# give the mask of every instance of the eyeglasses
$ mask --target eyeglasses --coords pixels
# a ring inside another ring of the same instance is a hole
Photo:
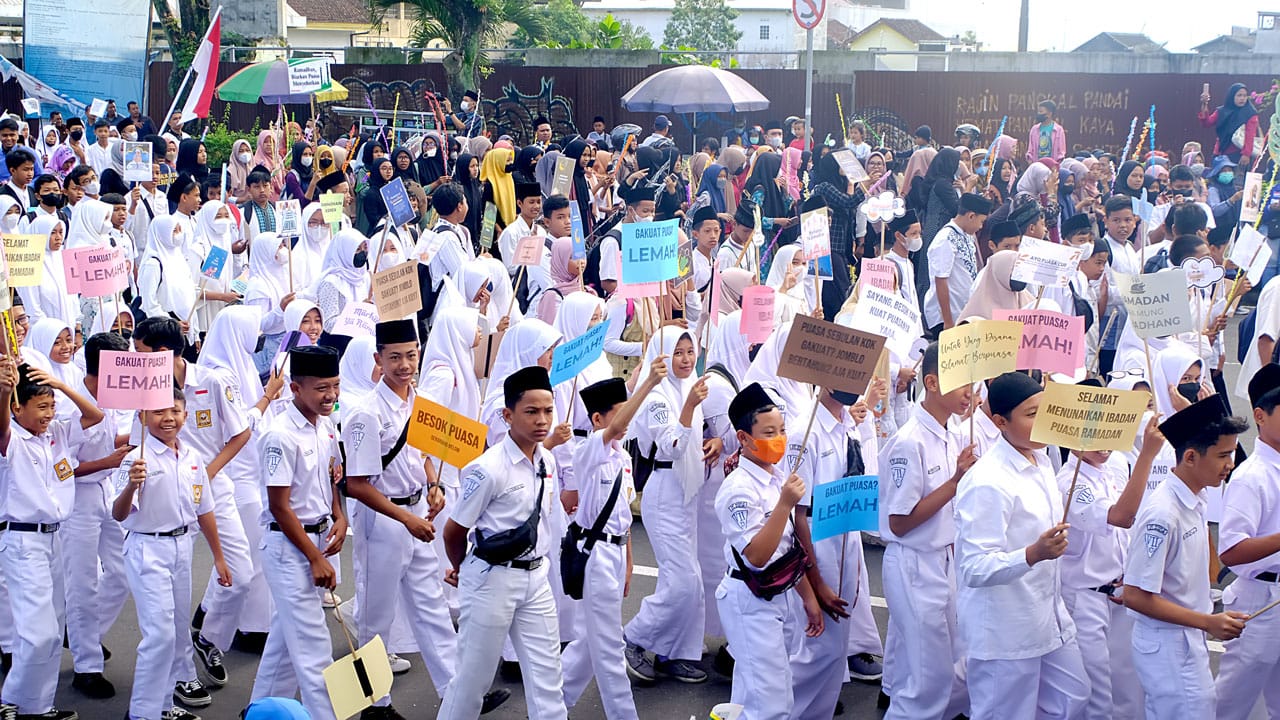
[[[1126,370],[1113,370],[1107,373],[1107,378],[1110,380],[1118,380],[1130,377],[1136,377],[1141,379],[1145,379],[1145,371],[1140,369],[1130,369]]]

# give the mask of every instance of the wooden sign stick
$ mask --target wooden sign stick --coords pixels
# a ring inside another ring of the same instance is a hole
[[[1068,514],[1075,492],[1082,459],[1082,451],[1077,451],[1077,460],[1068,492],[1065,499],[1063,517],[1061,522],[1066,524]]]

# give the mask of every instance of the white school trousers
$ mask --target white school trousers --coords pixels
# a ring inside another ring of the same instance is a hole
[[[73,513],[63,524],[67,632],[75,673],[99,673],[103,671],[102,639],[117,619],[129,594],[123,555],[124,529],[110,515],[110,505],[115,497],[109,495],[109,480],[105,478],[99,482],[77,483]]]
[[[174,684],[195,678],[192,646],[187,630],[192,591],[192,536],[158,537],[130,532],[124,542],[124,557],[129,588],[134,598],[141,636],[137,652],[129,710],[130,717],[142,720],[160,718],[163,711],[173,708]]]
[[[1220,663],[1216,686],[1218,720],[1243,720],[1248,717],[1260,695],[1265,698],[1268,715],[1273,718],[1280,717],[1280,615],[1270,611],[1255,620],[1249,620],[1243,633],[1239,638],[1227,642]],[[1239,577],[1224,591],[1224,609],[1247,613],[1255,612],[1280,598],[1280,585]]]
[[[546,560],[538,568],[527,570],[491,565],[470,555],[460,567],[459,596],[462,601],[459,627],[457,672],[444,700],[437,720],[474,720],[479,717],[483,697],[489,689],[504,641],[510,633],[522,671],[528,716],[540,720],[567,720],[563,696],[558,625],[554,600],[549,586]]]
[[[704,598],[714,598],[716,590],[724,576],[727,568],[724,556],[725,536],[715,509],[715,498],[724,481],[723,462],[718,462],[708,470],[708,475],[697,496],[697,551]],[[705,635],[711,637],[724,637],[716,602],[705,602]]]
[[[443,697],[455,674],[457,637],[443,595],[443,570],[431,544],[415,539],[402,524],[359,502],[352,516],[355,544],[354,553],[361,556],[363,564],[362,582],[355,591],[362,599],[357,645],[363,645],[377,635],[389,638],[398,606],[406,615],[437,694]],[[426,517],[427,504],[424,498],[404,509],[421,517]],[[388,695],[376,701],[378,705],[389,705],[392,698]]]
[[[266,529],[260,522],[262,510],[261,491],[255,476],[242,481],[234,479],[236,504],[250,553],[253,576],[244,583],[248,589],[243,599],[237,626],[243,633],[268,633],[273,612],[273,603],[263,570],[262,543]]]
[[[323,590],[314,585],[308,560],[281,531],[265,530],[262,550],[264,571],[275,605],[268,637],[253,686],[251,701],[266,697],[291,697],[300,693],[302,703],[314,720],[336,720],[321,672],[333,662],[331,638],[321,600]],[[323,549],[326,544],[324,532],[308,535],[317,548]]]
[[[233,579],[232,587],[221,586],[217,581],[217,569],[211,569],[201,606],[206,611],[200,632],[203,638],[225,652],[230,649],[251,584],[255,569],[248,539],[236,501],[234,485],[224,472],[219,472],[209,481],[214,495],[214,513],[224,558]]]
[[[566,534],[570,519],[565,512],[557,491],[553,499],[551,512],[547,519],[552,541],[547,559],[549,564],[548,581],[555,602],[559,626],[559,639],[561,643],[568,643],[577,638],[577,616],[579,602],[564,594],[559,569],[560,539]]]
[[[686,502],[681,482],[673,470],[654,470],[640,499],[644,523],[658,566],[658,576],[655,592],[644,598],[639,611],[624,628],[625,639],[659,655],[672,659],[697,661],[702,658],[705,618],[703,586],[696,545],[696,497]]]
[[[894,720],[948,720],[968,710],[969,700],[965,679],[963,646],[958,632],[953,552],[948,548],[922,552],[895,542],[888,542],[883,555],[882,570],[885,597],[889,612],[883,684],[892,690],[892,703],[885,717]]]
[[[1141,718],[1143,708],[1142,689],[1135,670],[1131,651],[1133,619],[1123,605],[1112,602],[1107,596],[1092,589],[1063,588],[1064,603],[1076,626],[1076,639],[1091,687],[1090,696],[1082,718],[1089,720],[1109,720],[1113,718]]]
[[[970,719],[975,720],[1062,720],[1080,717],[1089,695],[1089,687],[1078,647],[1073,639],[1061,647],[1042,656],[1015,660],[968,660],[967,675],[971,706]],[[1187,718],[1204,716],[1187,714]]]
[[[579,602],[577,616],[577,639],[568,645],[561,658],[564,671],[564,699],[567,707],[574,707],[594,675],[597,682],[605,715],[608,720],[638,720],[631,684],[626,672],[621,616],[626,570],[626,546],[599,542],[593,548],[588,560],[584,579],[583,600]]]
[[[803,633],[803,627],[796,627],[792,619],[796,612],[795,606],[801,602],[797,592],[792,589],[767,601],[753,595],[744,582],[726,575],[717,589],[716,600],[727,640],[735,658],[730,701],[745,706],[739,720],[786,720],[791,717],[793,702],[793,679],[789,657],[798,647],[798,635]]]
[[[1216,704],[1214,682],[1211,673],[1204,631],[1173,626],[1154,628],[1141,621],[1134,623],[1132,648],[1134,663],[1145,694],[1146,719],[1151,720],[1173,720],[1183,718],[1213,718]]]
[[[17,705],[19,714],[40,714],[52,710],[59,673],[64,625],[65,595],[60,532],[43,533],[6,530],[0,534],[0,562],[7,582],[14,629],[13,664],[0,691],[0,703]]]

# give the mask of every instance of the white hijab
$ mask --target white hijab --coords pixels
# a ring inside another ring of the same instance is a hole
[[[223,202],[212,200],[203,204],[195,217],[196,236],[204,241],[201,244],[205,257],[200,258],[200,267],[208,256],[208,249],[216,247],[227,252],[227,260],[224,264],[220,275],[210,281],[219,283],[217,288],[228,288],[233,273],[231,257],[233,244],[238,238],[233,216],[229,214],[230,226],[225,232],[220,232],[215,228],[214,223],[220,210],[227,207]]]
[[[311,228],[309,224],[316,215],[322,214],[319,201],[309,204],[303,211],[302,228],[302,236],[293,249],[293,274],[296,286],[304,288],[312,286],[321,275],[325,258],[333,240],[331,227],[327,224],[322,227]]]
[[[510,309],[510,324],[514,325],[520,322],[524,317],[517,303],[513,303],[514,291],[511,277],[502,261],[492,258],[482,258],[478,261],[488,272],[492,286],[489,318],[499,320]]]
[[[15,218],[13,228],[8,228],[0,227],[0,231],[8,233],[18,233],[20,224],[25,220],[25,214],[26,208],[14,198],[6,194],[7,195],[0,195],[0,218],[9,217],[9,212],[13,207],[18,207],[19,212],[13,216]]]
[[[153,257],[159,262],[161,273],[158,302],[164,310],[175,313],[180,318],[188,317],[196,299],[196,283],[189,264],[185,258],[183,248],[185,233],[180,237],[174,234],[175,228],[183,227],[175,215],[158,215],[150,224],[148,236],[148,242],[139,265]]]
[[[453,399],[450,408],[469,418],[476,418],[479,414],[481,403],[479,387],[474,366],[474,343],[478,322],[478,312],[475,308],[449,307],[438,313],[427,339],[421,367],[424,375],[432,368],[442,366],[449,368],[455,379]]]
[[[281,238],[275,232],[261,232],[254,237],[250,250],[249,276],[246,300],[267,298],[271,307],[277,306],[282,298],[290,292],[287,266],[276,261],[276,255],[281,245]]]
[[[371,378],[376,364],[374,356],[376,348],[375,337],[366,335],[352,339],[348,345],[340,361],[341,400],[351,404],[374,390],[376,384]]]
[[[751,365],[748,342],[745,335],[739,331],[741,314],[739,310],[721,317],[717,326],[713,326],[711,342],[707,355],[707,366],[718,364],[722,365],[734,379],[740,388],[744,386],[744,379]]]
[[[504,382],[511,374],[525,367],[533,366],[542,355],[563,339],[561,334],[545,322],[532,318],[527,318],[507,331],[493,364],[481,411],[481,421],[490,427],[489,445],[494,445],[505,433],[506,422],[501,419],[501,412],[505,405]]]
[[[76,248],[101,246],[106,244],[106,234],[112,229],[111,218],[113,207],[105,202],[92,198],[86,197],[76,205],[75,212],[71,215],[70,225],[64,245],[65,248]]]
[[[1182,375],[1195,364],[1202,362],[1198,355],[1181,343],[1173,343],[1153,359],[1153,371],[1154,375],[1151,389],[1155,399],[1156,409],[1165,420],[1176,412],[1171,397],[1169,386],[1177,386]]]
[[[368,266],[357,268],[354,263],[354,256],[360,244],[368,242],[368,238],[355,229],[344,229],[334,236],[325,254],[320,272],[309,289],[309,295],[319,298],[319,287],[328,280],[349,302],[361,302],[368,296],[371,280]]]
[[[693,343],[695,354],[695,371],[682,380],[674,375],[674,365],[668,361],[668,374],[655,389],[651,397],[657,396],[665,400],[669,412],[673,414],[669,421],[678,422],[677,414],[681,412],[689,392],[697,381],[696,366],[697,343],[690,331],[674,329],[660,333],[660,342],[650,342],[643,359],[636,371],[636,387],[640,387],[645,381],[652,363],[661,354],[670,357],[681,340],[687,338]],[[700,406],[694,412],[690,426],[694,431],[691,438],[674,462],[673,468],[682,486],[684,499],[687,503],[697,494],[705,479],[705,470],[702,460],[702,442],[703,412]]]
[[[77,295],[68,292],[66,282],[62,250],[49,250],[49,239],[56,226],[62,226],[65,234],[66,227],[56,215],[41,215],[31,223],[28,233],[43,236],[46,240],[43,256],[43,277],[39,286],[22,288],[24,300],[34,296],[38,298],[39,310],[49,317],[55,317],[73,326],[79,318],[79,305]]]
[[[54,344],[64,330],[73,333],[71,338],[74,342],[74,333],[71,327],[61,320],[47,317],[39,320],[30,328],[27,338],[27,344],[49,359],[53,375],[67,384],[73,389],[77,389],[84,378],[84,374],[73,362],[61,363],[52,361],[51,351]],[[59,404],[60,409],[65,401],[70,408],[70,403],[61,398]]]
[[[251,407],[263,396],[263,390],[254,361],[254,357],[259,331],[261,312],[259,308],[247,305],[232,305],[221,310],[215,317],[205,338],[197,364],[201,367],[222,371],[227,381],[238,383],[241,396],[246,404]]]
[[[773,393],[784,411],[784,416],[788,424],[805,420],[804,415],[812,408],[813,396],[810,385],[777,376],[777,371],[786,342],[792,326],[792,322],[787,322],[777,328],[761,346],[749,369],[740,381],[742,387],[756,382]]]

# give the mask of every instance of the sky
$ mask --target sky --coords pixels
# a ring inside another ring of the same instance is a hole
[[[1156,2],[1148,0],[1030,0],[1029,50],[1069,51],[1102,31],[1145,33],[1158,43],[1165,42],[1170,52],[1190,52],[1190,48],[1220,35],[1229,33],[1232,24],[1255,28],[1258,10],[1280,11],[1280,0],[1214,0],[1210,3],[1175,0]],[[974,28],[985,49],[1016,51],[1020,0],[907,0],[910,14],[948,37]]]

